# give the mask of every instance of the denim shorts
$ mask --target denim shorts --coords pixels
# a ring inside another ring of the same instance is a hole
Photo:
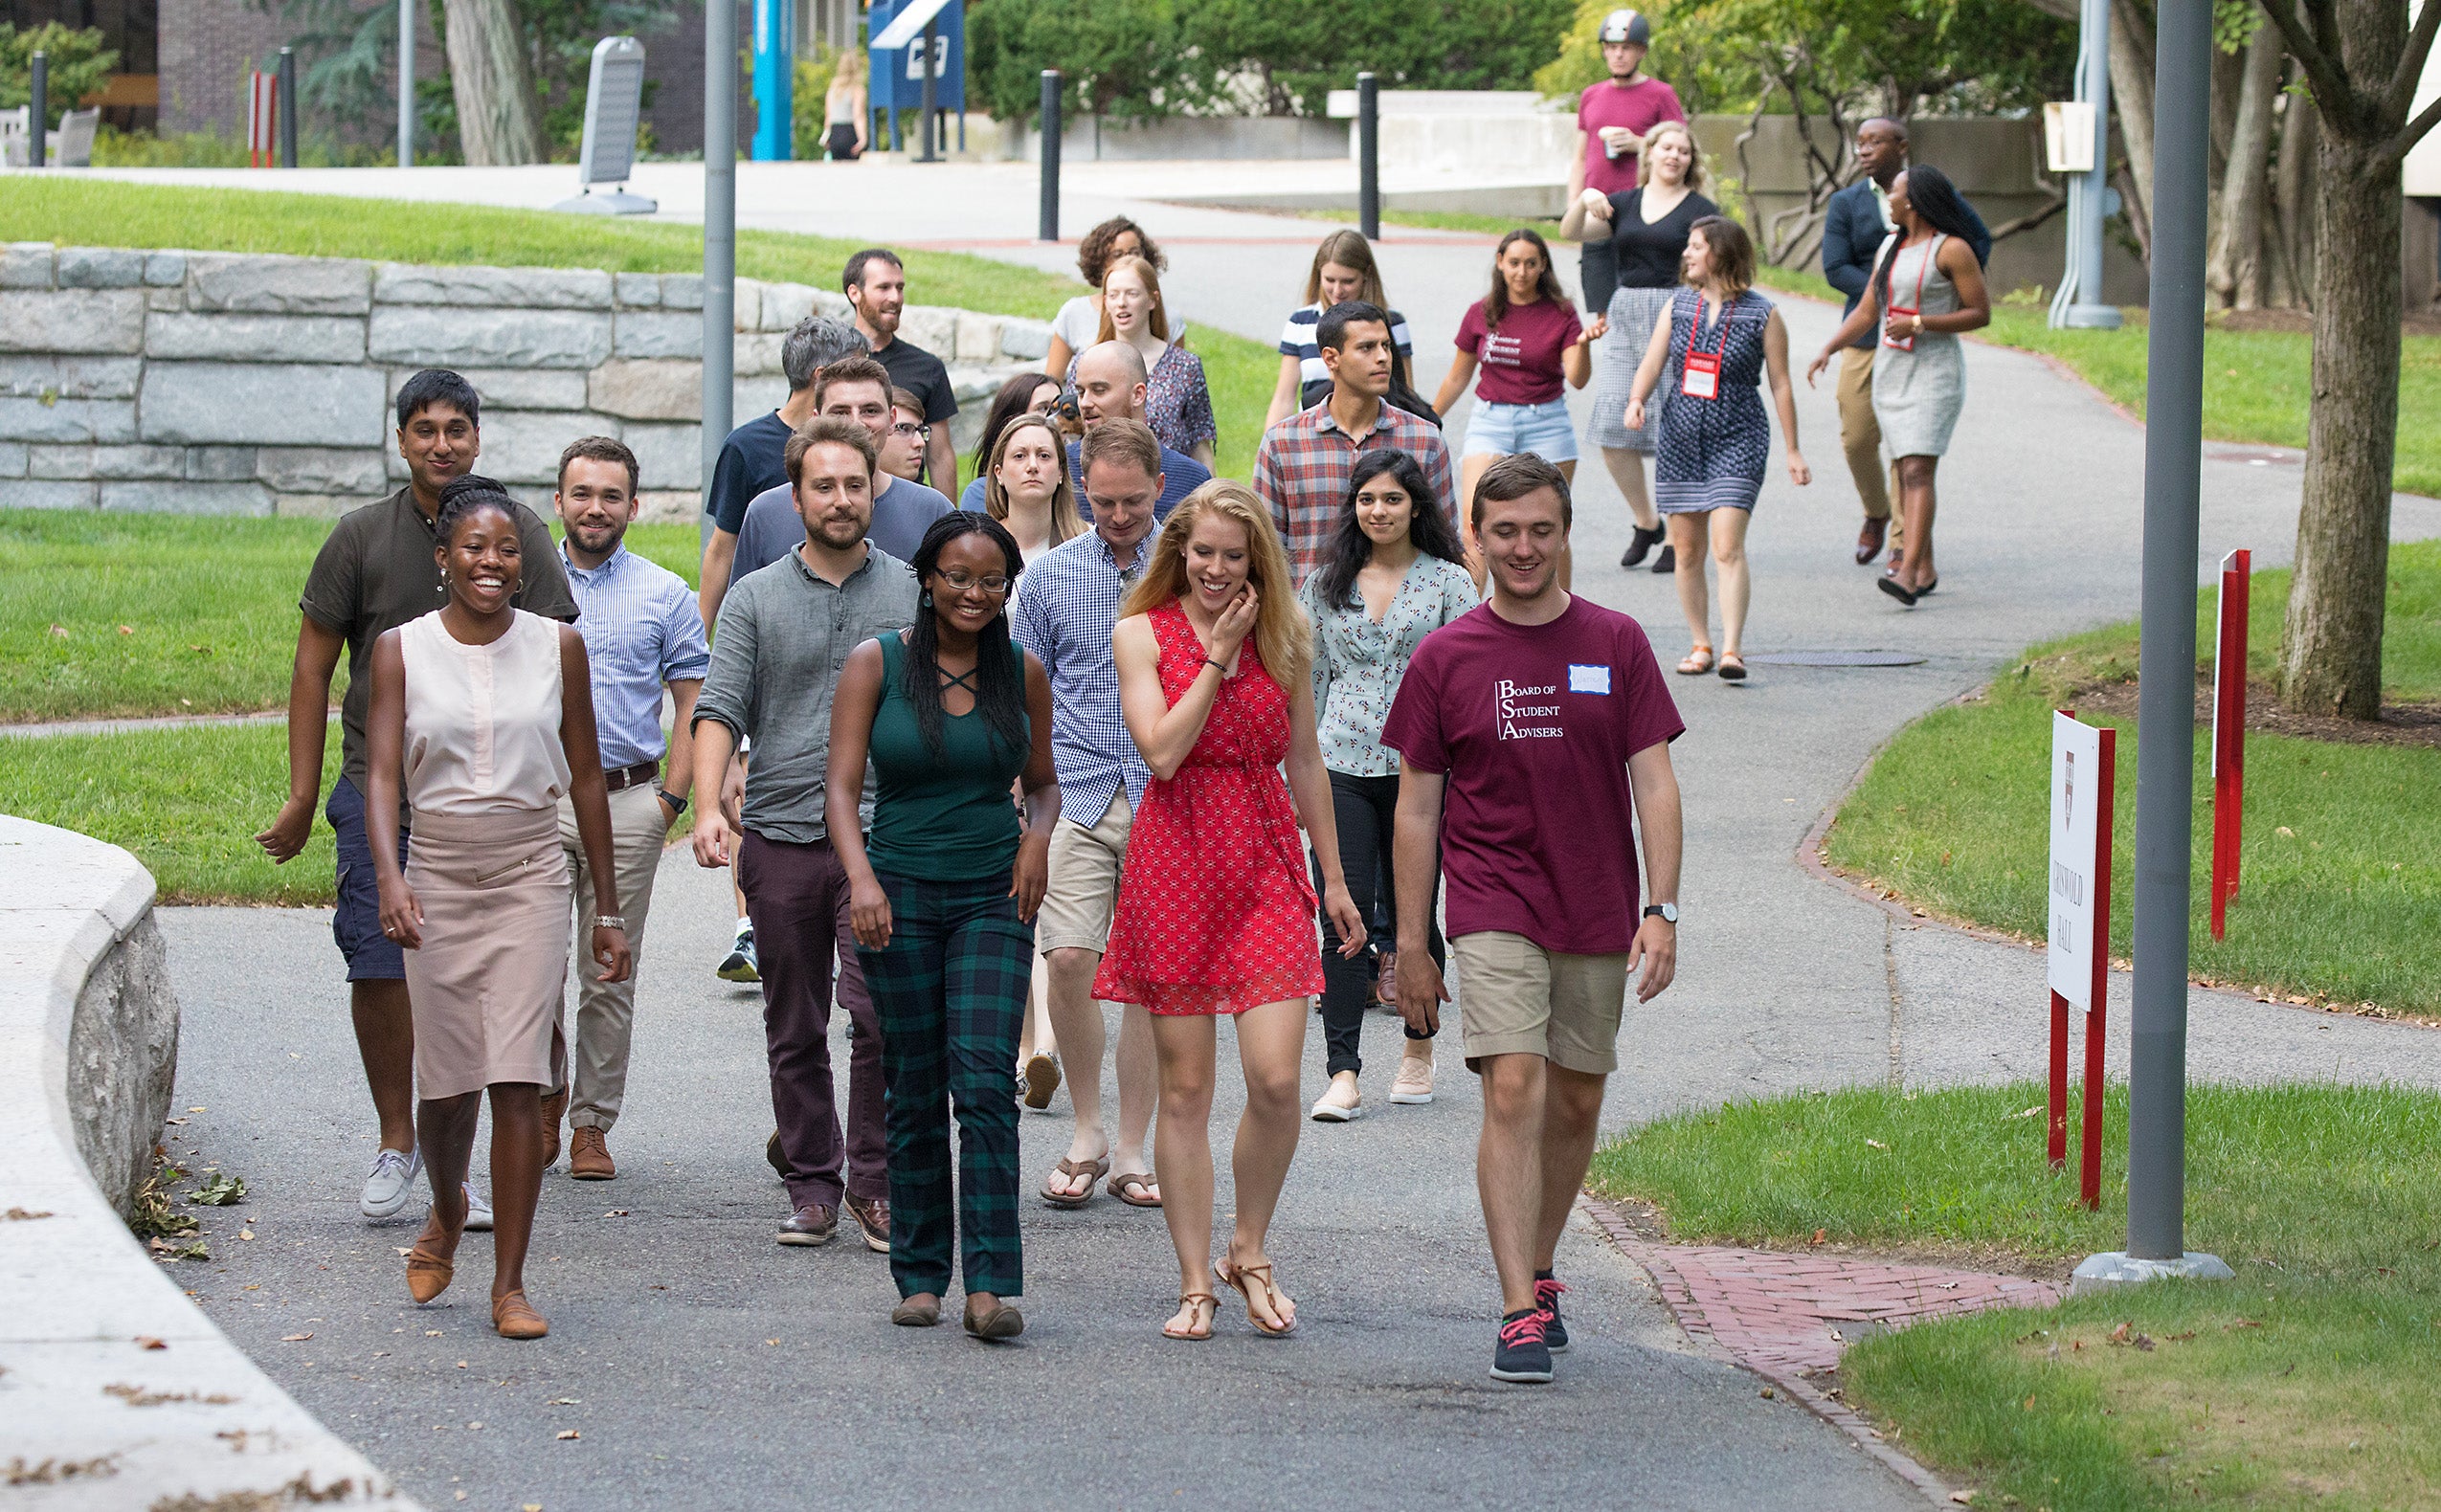
[[[1532,454],[1555,464],[1578,459],[1579,452],[1564,396],[1536,406],[1478,402],[1467,423],[1463,456],[1499,456]]]
[[[325,806],[325,816],[335,832],[337,856],[337,899],[333,925],[333,937],[347,965],[347,982],[404,980],[405,972],[401,947],[383,934],[379,919],[378,885],[368,834],[365,799],[349,778],[343,776],[334,786]],[[403,872],[407,857],[408,838],[406,814],[400,817],[398,860]]]

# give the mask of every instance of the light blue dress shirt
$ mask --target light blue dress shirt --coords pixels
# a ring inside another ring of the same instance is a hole
[[[1123,786],[1132,808],[1140,808],[1151,772],[1123,721],[1111,639],[1122,597],[1150,561],[1153,538],[1149,533],[1124,569],[1100,533],[1089,530],[1039,556],[1020,572],[1011,612],[1013,635],[1044,665],[1054,702],[1052,748],[1064,817],[1088,828],[1099,822]]]
[[[663,758],[667,745],[661,719],[665,682],[704,679],[710,664],[707,641],[693,590],[678,575],[620,545],[597,568],[584,569],[567,559],[562,542],[563,566],[580,611],[579,632],[586,644],[602,767],[611,771]]]

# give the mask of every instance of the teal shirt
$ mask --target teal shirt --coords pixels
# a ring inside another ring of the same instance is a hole
[[[925,745],[915,710],[904,688],[907,649],[899,634],[880,635],[885,660],[883,692],[870,737],[870,760],[878,787],[867,853],[875,871],[926,881],[968,881],[1007,875],[1014,866],[1021,824],[1011,791],[1025,764],[1030,748],[996,737],[980,706],[963,715],[942,715],[942,749],[937,756]],[[1022,679],[1024,653],[1013,644],[1010,649]]]

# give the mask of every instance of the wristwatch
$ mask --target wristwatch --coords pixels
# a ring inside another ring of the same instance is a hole
[[[1644,918],[1658,917],[1674,926],[1679,923],[1679,911],[1674,903],[1662,902],[1649,905],[1643,910]]]
[[[687,809],[689,801],[686,797],[672,792],[664,788],[656,789],[660,798],[670,805],[674,815],[683,814]]]

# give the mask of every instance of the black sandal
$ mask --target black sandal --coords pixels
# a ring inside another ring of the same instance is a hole
[[[1883,576],[1876,581],[1877,588],[1882,591],[1898,600],[1908,608],[1915,607],[1918,595],[1900,585],[1894,576]]]

